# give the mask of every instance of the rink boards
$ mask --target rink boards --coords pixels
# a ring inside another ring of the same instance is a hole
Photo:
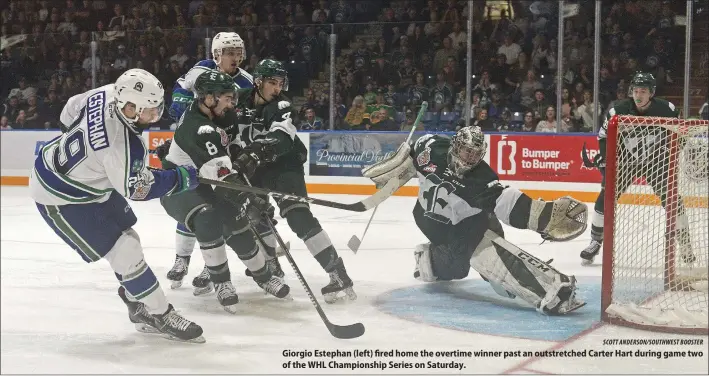
[[[581,152],[585,144],[591,159],[598,153],[596,136],[587,134],[551,134],[491,133],[485,135],[488,147],[485,159],[496,172],[504,183],[520,189],[534,198],[551,199],[567,194],[585,202],[594,202],[600,189],[601,174],[596,170],[582,165]],[[407,134],[403,132],[299,132],[298,135],[308,150],[308,160],[305,164],[306,180],[310,194],[346,194],[369,195],[376,191],[370,180],[361,176],[361,169],[391,155],[405,139]],[[57,131],[3,131],[1,139],[1,185],[27,186],[30,168],[37,153],[44,144],[61,133]],[[625,194],[621,201],[630,203],[660,204],[650,189],[641,182],[633,190],[633,194]],[[151,150],[172,136],[173,131],[147,131],[142,135]],[[400,196],[416,196],[418,192],[417,182],[413,179],[395,193]],[[695,198],[688,198],[690,207],[707,207],[706,197]],[[150,155],[150,166],[159,167],[159,162],[155,156]],[[421,137],[425,133],[421,132],[413,138]]]

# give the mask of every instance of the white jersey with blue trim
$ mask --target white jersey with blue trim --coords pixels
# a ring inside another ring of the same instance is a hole
[[[77,95],[70,99],[62,112],[62,118],[71,121],[72,125],[66,132],[44,145],[37,157],[30,178],[30,194],[35,202],[45,205],[59,205],[104,202],[109,198],[111,192],[116,191],[123,196],[135,200],[145,200],[158,197],[170,192],[175,188],[177,182],[175,170],[153,172],[147,169],[147,149],[141,136],[135,132],[117,112],[112,84]]]
[[[213,60],[201,60],[186,73],[178,79],[173,89],[173,95],[178,94],[193,96],[194,94],[193,90],[194,84],[198,76],[205,71],[214,70],[218,70],[218,64]],[[238,88],[249,88],[253,87],[253,76],[241,68],[237,68],[236,74],[232,75],[234,82]]]

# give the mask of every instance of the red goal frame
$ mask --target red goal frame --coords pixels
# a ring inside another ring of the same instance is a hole
[[[676,202],[678,195],[678,187],[676,170],[678,161],[679,150],[679,135],[688,134],[693,127],[709,127],[709,121],[689,119],[614,115],[608,123],[607,132],[606,178],[605,185],[604,210],[604,230],[603,253],[601,299],[601,318],[605,323],[658,332],[685,334],[709,334],[709,328],[684,328],[635,323],[606,313],[606,309],[612,304],[614,263],[614,245],[615,199],[617,160],[616,154],[618,129],[619,124],[631,124],[631,126],[655,126],[659,125],[670,126],[674,129],[670,137],[670,145],[669,176],[667,180],[668,188],[667,206],[670,210],[665,210],[666,223],[664,249],[664,284],[666,291],[689,291],[686,286],[677,280],[675,261],[675,223],[672,219],[676,217],[678,209]]]

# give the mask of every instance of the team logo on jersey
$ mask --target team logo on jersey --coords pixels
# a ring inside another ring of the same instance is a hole
[[[134,90],[139,91],[137,92],[142,92],[143,88],[143,83],[141,82],[136,82],[135,87],[134,85]]]
[[[427,147],[417,156],[416,160],[418,165],[420,166],[424,166],[430,163],[430,154],[431,148]]]
[[[143,168],[143,161],[139,159],[137,159],[133,161],[131,168],[131,173],[136,173],[142,170]]]

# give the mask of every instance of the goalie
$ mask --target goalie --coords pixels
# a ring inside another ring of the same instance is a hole
[[[404,182],[415,176],[419,178],[419,194],[413,213],[416,224],[430,242],[416,247],[415,254],[416,263],[415,278],[427,282],[464,279],[472,266],[500,295],[511,298],[520,297],[544,314],[555,315],[565,314],[581,307],[586,303],[575,298],[576,278],[561,273],[546,263],[506,241],[499,219],[512,227],[537,231],[545,239],[556,241],[568,241],[582,234],[587,226],[587,206],[567,196],[550,202],[533,199],[515,188],[503,186],[490,166],[483,160],[487,146],[481,128],[474,126],[460,129],[452,139],[436,135],[424,135],[412,145],[402,144],[395,156],[365,169],[362,175],[371,178],[379,187],[397,175]]]

